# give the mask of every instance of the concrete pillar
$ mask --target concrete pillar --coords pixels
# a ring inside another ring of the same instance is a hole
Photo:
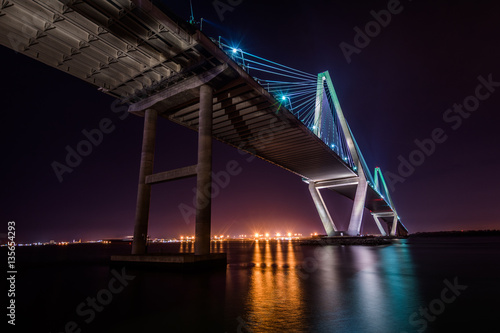
[[[386,236],[387,234],[384,229],[380,222],[379,218],[377,217],[379,216],[373,215],[372,215],[380,232],[382,236]]]
[[[397,234],[397,230],[398,218],[397,214],[394,214],[394,215],[391,231],[391,236],[396,236]]]
[[[211,221],[211,201],[212,179],[212,132],[213,90],[210,86],[205,84],[200,87],[199,127],[198,132],[198,153],[197,176],[197,198],[195,234],[195,242],[194,247],[195,255],[205,255],[210,253]]]
[[[348,235],[353,236],[358,236],[360,233],[361,226],[365,205],[367,190],[367,182],[363,171],[360,165],[358,165],[359,175],[359,183],[358,183],[355,196],[349,225],[348,230]]]
[[[321,137],[322,119],[323,105],[323,101],[325,92],[324,87],[324,82],[326,79],[325,75],[319,74],[317,80],[316,98],[315,109],[314,123],[312,124],[316,127],[313,127],[313,132],[317,135],[315,136]]]
[[[309,190],[314,202],[323,225],[328,236],[334,236],[337,229],[326,206],[324,201],[319,191],[316,187],[314,182],[310,180],[309,186]]]
[[[157,115],[157,111],[152,109],[145,110],[142,150],[140,166],[138,192],[137,199],[135,225],[134,232],[134,237],[132,247],[132,254],[145,254],[146,252],[147,235],[149,215],[151,191],[151,185],[145,183],[146,176],[152,175],[153,170]]]

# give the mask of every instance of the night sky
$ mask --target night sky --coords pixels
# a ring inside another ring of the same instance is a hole
[[[211,1],[193,0],[195,16],[206,18],[203,31],[210,36],[222,36],[247,52],[311,73],[329,70],[345,115],[370,168],[379,167],[392,174],[393,202],[409,232],[472,229],[496,229],[500,227],[497,199],[500,181],[496,174],[499,167],[500,56],[499,27],[500,2],[456,1],[452,4],[427,0],[404,0],[396,7],[394,1],[345,2],[334,1],[231,1],[234,5],[220,16]],[[113,98],[100,92],[92,85],[1,46],[2,128],[1,221],[16,221],[17,242],[123,237],[133,234],[143,118],[112,112]],[[232,148],[216,141],[214,148],[214,173],[224,169],[229,161],[235,160],[243,170],[213,200],[212,233],[233,235],[269,232],[324,232],[306,185],[299,177],[259,159],[251,159]],[[185,220],[178,207],[182,203],[192,205],[195,182],[193,178],[153,186],[149,234],[153,237],[171,237],[194,234],[194,219]],[[155,172],[196,164],[197,133],[160,118],[156,145]],[[54,161],[64,162],[67,146],[74,147],[85,138],[81,131],[95,129],[105,117],[111,121],[113,129],[60,183],[51,166]],[[367,23],[375,19],[369,11],[387,10],[388,6],[399,14],[392,14],[390,22],[351,55],[349,64],[339,44],[355,46],[355,27],[364,30]],[[330,191],[323,191],[332,216],[341,229],[346,229],[352,203]],[[189,18],[189,0],[162,1],[181,17]],[[415,152],[418,148],[415,140],[428,143],[435,132],[439,142],[427,155]],[[366,213],[362,233],[376,232],[374,221]],[[412,170],[401,170],[400,163],[411,158],[419,165]],[[475,98],[480,80],[493,81],[488,87],[478,88],[480,99]],[[461,111],[453,104],[469,103]]]

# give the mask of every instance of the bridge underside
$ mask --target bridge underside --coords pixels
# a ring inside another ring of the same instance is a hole
[[[215,139],[245,151],[313,182],[348,179],[359,176],[342,159],[308,128],[307,128],[256,81],[205,35],[164,9],[160,9],[147,0],[111,0],[101,1],[79,0],[8,0],[0,3],[0,44],[88,82],[103,92],[115,97],[129,105],[130,112],[143,116],[148,111],[196,131],[200,131],[200,91],[210,86],[214,92],[207,92],[211,98],[211,103],[205,98],[205,109],[211,109],[212,119],[211,133]],[[368,186],[364,206],[374,213],[392,212],[389,205],[372,187]],[[341,194],[354,200],[356,196],[356,185],[333,189]],[[196,167],[191,166],[179,173],[185,175],[196,175]],[[398,222],[398,230],[405,231],[404,226]]]
[[[305,126],[249,75],[231,60],[226,54],[215,47],[212,42],[204,36],[200,34],[199,44],[212,51],[214,67],[204,75],[195,76],[171,88],[169,93],[158,93],[131,105],[129,111],[141,116],[147,108],[158,110],[160,116],[194,130],[198,130],[199,118],[199,86],[209,80],[214,89],[213,102],[213,125],[212,134],[215,139],[247,152],[291,172],[309,181],[318,182],[330,180],[350,179],[358,176],[338,155],[309,129]],[[372,212],[393,212],[391,207],[374,188],[368,186],[365,207]],[[357,185],[332,188],[338,193],[354,200]],[[385,221],[390,224],[392,220]],[[220,59],[217,63],[214,59]]]

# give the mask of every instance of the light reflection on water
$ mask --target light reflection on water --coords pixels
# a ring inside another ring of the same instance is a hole
[[[179,246],[179,253],[194,253],[194,242],[181,242]]]
[[[252,257],[246,259],[252,263],[243,270],[237,265],[229,265],[226,281],[230,304],[236,301],[229,296],[235,291],[233,284],[237,279],[240,289],[243,275],[247,274],[248,289],[242,305],[244,311],[238,315],[244,324],[239,326],[240,331],[267,332],[271,331],[312,332],[400,332],[410,328],[408,318],[422,303],[419,297],[411,258],[403,244],[381,247],[347,246],[301,246],[292,242],[261,241],[253,243],[249,251]]]
[[[302,320],[305,311],[305,307],[299,278],[294,270],[298,264],[292,242],[288,241],[278,242],[261,241],[254,243],[253,260],[255,266],[250,273],[249,290],[245,302],[246,316],[248,320],[248,328],[258,332],[262,327],[269,331],[277,331],[287,327],[293,327],[298,330],[306,330],[306,323]]]
[[[130,245],[83,244],[64,247],[21,247],[15,250],[22,262],[23,273],[16,279],[16,315],[24,319],[18,322],[23,332],[61,332],[67,323],[75,320],[84,332],[298,332],[418,332],[490,332],[492,327],[497,327],[497,304],[500,297],[498,282],[500,278],[500,239],[496,237],[471,237],[467,238],[419,238],[399,241],[390,246],[301,246],[294,242],[212,242],[212,252],[226,252],[228,256],[227,270],[186,272],[110,267],[107,261],[111,254],[130,253]],[[115,276],[113,269],[135,277],[89,324],[75,312],[76,307],[90,297],[101,295]],[[442,294],[445,279],[469,286],[440,314],[427,323],[420,314],[421,308],[430,307]],[[149,249],[155,253],[192,252],[193,243],[173,244],[153,244]]]

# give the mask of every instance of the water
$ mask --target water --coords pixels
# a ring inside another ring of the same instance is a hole
[[[494,332],[499,330],[496,320],[500,290],[500,237],[463,237],[459,238],[429,238],[401,240],[391,246],[301,246],[293,242],[234,242],[213,244],[213,252],[228,252],[228,270],[198,273],[161,272],[115,268],[114,274],[106,261],[111,254],[129,253],[129,245],[79,245],[17,249],[18,272],[16,284],[16,328],[25,332],[301,332]],[[151,251],[191,251],[189,245],[170,244],[151,247]],[[130,279],[121,284],[114,276],[121,274]],[[105,304],[97,304],[94,311],[90,303],[94,297]]]

